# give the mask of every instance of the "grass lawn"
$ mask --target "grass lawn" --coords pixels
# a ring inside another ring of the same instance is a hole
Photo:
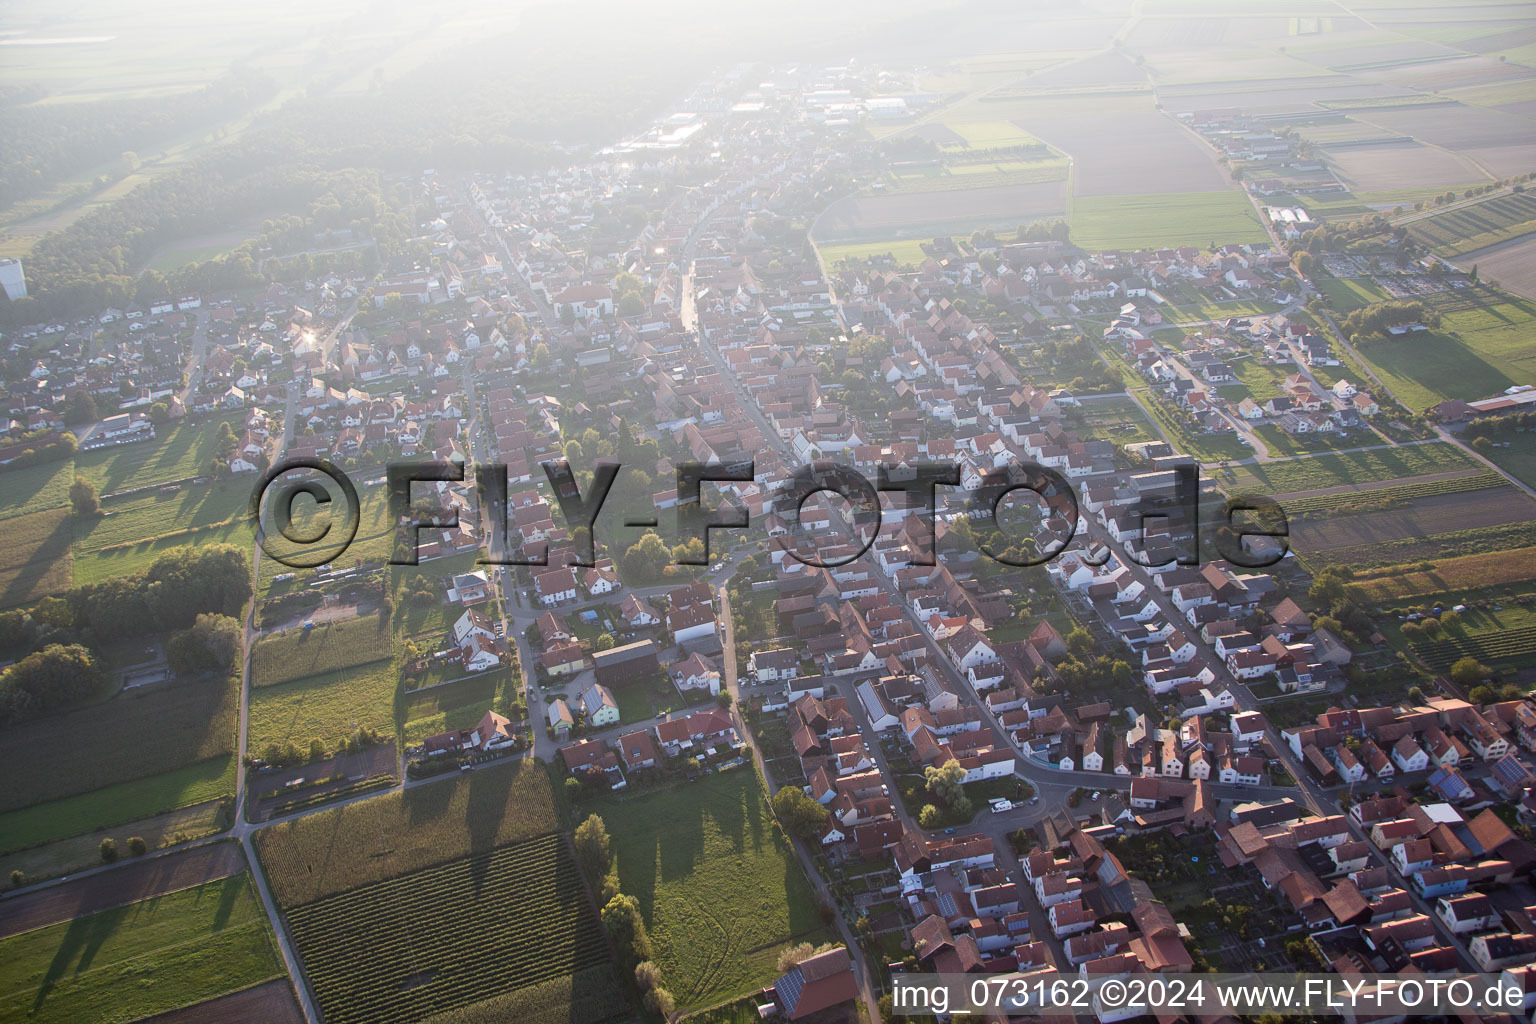
[[[655,683],[636,682],[611,688],[619,708],[621,722],[626,723],[645,721],[658,715],[689,706],[670,681],[658,678]],[[573,702],[580,695],[573,690],[572,697]]]
[[[1114,398],[1083,402],[1076,415],[1080,416],[1085,427],[1093,436],[1123,445],[1159,440],[1145,412],[1133,398]]]
[[[855,262],[888,257],[897,264],[920,265],[926,257],[921,247],[923,240],[902,239],[880,242],[817,244],[822,256],[829,269],[846,260]]]
[[[300,536],[313,536],[329,521],[333,528],[324,542],[296,547],[286,543],[281,536],[269,535],[266,540],[272,551],[281,554],[296,550],[302,552],[303,561],[312,562],[320,557],[342,555],[335,567],[339,569],[358,563],[385,563],[392,554],[395,534],[388,510],[388,492],[385,486],[368,486],[358,483],[357,488],[360,506],[358,530],[352,542],[343,550],[340,543],[346,518],[342,503],[337,500],[323,507],[305,496],[294,503],[294,532]],[[264,558],[262,564],[261,576],[263,585],[274,575],[294,571],[274,558]],[[435,563],[428,563],[416,568],[435,577],[440,573]]]
[[[78,453],[75,460],[76,472],[94,484],[104,494],[205,474],[215,451],[220,422],[228,422],[238,435],[243,423],[243,413],[217,419],[182,422],[157,428],[157,436],[152,440]]]
[[[1530,341],[1536,330],[1536,302],[1497,296],[1499,300],[1473,308],[1445,312],[1440,330],[1382,339],[1372,339],[1355,346],[1402,402],[1418,412],[1447,398],[1475,399],[1489,397],[1514,384],[1536,383],[1536,348]]]
[[[601,815],[613,840],[621,890],[638,900],[655,949],[655,958],[680,1009],[706,1006],[748,993],[773,979],[778,953],[789,941],[822,941],[825,935],[815,896],[786,840],[775,827],[761,783],[753,771],[739,770],[632,797],[601,797],[577,807],[578,819],[591,812]]]
[[[1317,286],[1327,299],[1330,305],[1341,314],[1346,314],[1358,308],[1391,298],[1390,294],[1369,278],[1348,279],[1328,278],[1320,281]]]
[[[103,504],[103,515],[85,519],[71,517],[72,545],[78,583],[91,583],[140,571],[171,547],[194,543],[232,543],[247,549],[254,541],[254,532],[248,521],[248,507],[252,484],[249,480],[234,480],[205,485],[186,484],[170,496],[153,493]]]
[[[0,940],[0,956],[8,966],[0,983],[0,1020],[37,1022],[128,1021],[191,1005],[284,975],[267,921],[255,897],[248,872]]]
[[[329,747],[361,725],[389,734],[395,731],[396,672],[391,662],[375,662],[360,668],[320,674],[285,683],[253,689],[251,697],[248,750],[259,753],[270,744],[291,741],[306,747],[312,738],[319,738]]]
[[[495,704],[499,691],[499,683],[510,680],[510,670],[501,670],[484,674],[433,688],[424,692],[408,695],[403,715],[405,720],[405,743],[409,745],[417,743],[427,736],[455,729],[472,728]]]
[[[1333,451],[1367,444],[1380,443],[1380,438],[1373,434],[1359,432],[1349,435],[1318,433],[1302,435],[1291,435],[1274,423],[1253,426],[1254,431],[1264,442],[1270,455],[1277,458]]]
[[[62,593],[72,585],[72,559],[69,544],[71,518],[61,510],[34,512],[4,520],[5,544],[0,547],[0,608],[31,603],[43,597]]]
[[[1186,323],[1267,314],[1273,312],[1278,308],[1274,304],[1244,299],[1230,300],[1216,300],[1168,306],[1163,311],[1166,319],[1176,323]]]
[[[1088,250],[1190,246],[1208,247],[1232,243],[1266,242],[1269,238],[1244,193],[1235,190],[1218,192],[1113,196],[1074,196],[1071,201],[1071,241]]]
[[[1500,438],[1493,448],[1485,453],[1488,458],[1505,470],[1529,485],[1536,486],[1536,435],[1524,434],[1514,434]]]
[[[379,616],[368,615],[361,618],[324,622],[309,630],[300,629],[284,635],[263,637],[252,654],[252,686],[266,686],[292,682],[308,676],[331,672],[338,672],[391,658],[391,647],[387,631],[381,630]]]
[[[1373,482],[1475,467],[1476,463],[1459,449],[1445,442],[1426,443],[1345,454],[1327,453],[1293,460],[1237,467],[1230,490],[1251,491],[1277,495],[1353,483]]]
[[[94,826],[78,835],[52,841],[0,856],[0,875],[8,876],[10,871],[20,869],[30,881],[44,880],[100,865],[99,844],[104,834],[115,838],[121,850],[130,836],[142,837],[151,851],[176,842],[196,839],[217,833],[223,826],[220,801],[214,800],[114,825],[99,833]],[[227,790],[233,792],[233,769],[231,759]]]
[[[133,822],[180,808],[204,803],[234,792],[236,763],[232,754],[201,761],[166,773],[112,785],[89,792],[0,814],[0,847],[10,852]]]
[[[68,489],[74,478],[74,459],[63,460],[0,472],[0,518],[7,518],[25,513],[58,507],[69,503]]]
[[[1248,395],[1261,404],[1271,398],[1278,397],[1284,393],[1284,384],[1287,373],[1287,368],[1266,363],[1254,358],[1238,359],[1231,365],[1234,373],[1247,389]]]

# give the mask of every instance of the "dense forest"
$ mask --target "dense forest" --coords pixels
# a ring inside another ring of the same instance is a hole
[[[276,93],[276,83],[264,74],[247,69],[239,69],[201,89],[168,96],[50,102],[40,89],[21,86],[0,91],[0,134],[7,142],[0,150],[0,195],[14,202],[41,194],[65,179],[110,167],[124,174],[133,170],[134,151],[164,144],[255,108]]]

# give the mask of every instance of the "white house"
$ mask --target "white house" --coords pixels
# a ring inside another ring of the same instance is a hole
[[[605,685],[595,683],[582,694],[581,702],[584,713],[590,725],[600,727],[617,724],[620,720],[620,714],[614,695]]]
[[[680,691],[706,691],[712,696],[720,693],[721,674],[712,661],[696,651],[683,661],[672,666],[669,673]]]

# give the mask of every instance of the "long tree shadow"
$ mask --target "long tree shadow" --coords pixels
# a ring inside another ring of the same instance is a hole
[[[470,837],[470,851],[477,854],[489,852],[495,846],[506,814],[513,785],[519,771],[536,770],[520,764],[515,766],[505,766],[500,770],[485,770],[474,772],[470,779],[465,812],[465,824]],[[474,892],[480,892],[485,882],[491,859],[487,857],[474,857],[469,864]]]
[[[47,577],[59,571],[61,561],[69,556],[73,535],[71,519],[60,510],[48,514],[57,516],[57,521],[47,535],[29,551],[17,551],[16,555],[24,555],[24,560],[0,566],[0,576],[6,577],[4,588],[0,592],[0,608],[29,602],[48,593],[66,589],[69,583],[67,574],[62,575],[58,585],[52,585]]]
[[[32,1013],[36,1014],[61,979],[71,973],[78,975],[87,970],[101,946],[118,928],[129,908],[121,907],[74,919],[67,930],[53,958],[34,999]]]

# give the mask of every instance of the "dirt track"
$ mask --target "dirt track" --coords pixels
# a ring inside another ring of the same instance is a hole
[[[141,1019],[137,1024],[244,1024],[258,1020],[264,1024],[304,1024],[304,1018],[295,1001],[290,985],[286,979],[278,979],[245,990],[151,1017]]]
[[[246,863],[239,845],[233,842],[219,842],[125,866],[75,881],[49,886],[38,891],[0,901],[0,939],[229,876],[245,869]]]

